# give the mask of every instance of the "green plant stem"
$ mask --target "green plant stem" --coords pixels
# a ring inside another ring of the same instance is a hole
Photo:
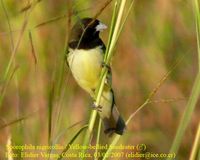
[[[196,33],[197,37],[196,35],[197,41],[197,45],[198,55],[199,69],[200,71],[200,39],[199,41],[200,35],[200,16],[199,5],[198,0],[194,0],[193,5],[194,3],[194,7],[196,19]]]
[[[95,158],[94,156],[95,160],[98,160],[99,157],[97,156],[98,154],[98,148],[100,140],[101,127],[102,121],[103,120],[99,119],[99,122],[97,135],[96,146],[95,153],[96,157]]]
[[[179,148],[182,139],[188,124],[191,119],[191,117],[197,102],[200,94],[200,73],[199,71],[195,80],[191,94],[185,110],[184,112],[178,128],[176,135],[171,148],[170,151],[170,153],[174,153],[176,154]],[[166,160],[170,160],[169,158]]]
[[[193,146],[191,153],[190,158],[189,160],[195,160],[195,157],[199,156],[197,154],[198,152],[198,148],[200,151],[200,121],[199,123],[196,135]]]
[[[11,26],[10,21],[6,7],[4,3],[4,0],[1,0],[2,7],[6,17],[9,29],[10,39],[11,47],[12,51],[14,47],[14,42],[13,37],[12,30]]]
[[[84,140],[83,146],[88,145],[90,138],[90,137],[92,133],[93,129],[97,114],[97,111],[95,110],[93,110],[91,114],[88,127]],[[85,151],[86,150],[81,151],[84,153]]]
[[[116,135],[113,140],[111,144],[109,145],[111,146],[115,146],[119,140],[121,136],[122,135]],[[102,160],[107,160],[105,159],[109,158],[110,153],[111,155],[112,150],[109,146],[109,149],[107,150],[105,155]]]
[[[31,8],[31,10],[27,13],[25,13],[25,15],[23,23],[18,37],[17,40],[16,44],[11,48],[13,49],[11,55],[11,56],[5,70],[5,72],[3,76],[3,80],[6,84],[4,85],[6,85],[8,80],[9,80],[10,74],[13,74],[11,73],[12,71],[12,67],[14,62],[15,56],[19,47],[23,36],[28,23],[31,12],[35,5],[34,4]],[[1,92],[0,95],[0,109],[2,105],[2,104],[5,94],[5,89],[2,94]]]
[[[200,46],[199,48],[200,44],[199,37],[200,37],[199,33],[200,29],[200,16],[198,0],[194,0],[194,5],[196,20],[196,28],[197,46],[198,53],[199,67],[199,71],[195,79],[195,80],[190,97],[189,98],[187,105],[182,117],[179,125],[178,128],[177,132],[170,150],[170,153],[174,153],[177,154],[179,148],[184,134],[190,120],[191,120],[192,114],[193,112],[199,97],[200,93]],[[170,158],[166,159],[169,160],[169,159]]]
[[[117,16],[114,29],[112,37],[109,48],[108,53],[109,53],[105,60],[106,64],[110,64],[109,63],[113,55],[113,51],[114,49],[119,36],[118,35],[120,34],[118,34],[120,30],[121,26],[121,23],[124,10],[126,2],[126,0],[123,0],[118,2],[120,6],[119,5],[119,9],[117,13]],[[118,7],[117,5],[116,7]]]
[[[112,18],[111,25],[111,29],[109,33],[109,39],[105,55],[104,59],[104,63],[107,65],[110,65],[110,62],[113,55],[113,52],[119,36],[119,32],[121,28],[121,23],[124,10],[126,2],[126,0],[116,0],[115,3]],[[104,67],[101,72],[101,74],[99,84],[95,92],[95,98],[96,100],[95,103],[97,107],[100,103],[101,97],[104,87],[105,81],[107,76],[108,70],[106,67]],[[88,145],[91,137],[97,113],[97,111],[93,111],[91,115],[89,123],[89,127],[86,133],[84,141],[84,145]],[[83,148],[82,153],[86,153],[86,149],[84,149]]]
[[[73,135],[73,137],[70,141],[62,152],[57,160],[62,160],[63,158],[63,156],[62,155],[67,152],[70,147],[71,143],[72,145],[73,143],[76,139],[82,132],[84,130],[89,126],[86,125],[84,126],[78,130],[78,131],[75,135],[74,137]]]
[[[107,68],[104,67],[101,72],[101,74],[99,84],[95,92],[96,105],[98,105],[100,101],[101,95],[103,90],[104,84],[108,70],[107,72]],[[86,132],[83,145],[88,145],[91,137],[95,122],[97,114],[97,111],[95,110],[93,110],[90,116],[89,125],[87,132]],[[108,49],[108,47],[107,47],[105,55],[105,57],[109,54]],[[113,31],[111,30],[110,29],[109,37],[111,37],[111,35]],[[82,153],[85,153],[86,151],[86,149],[84,149],[83,148]],[[111,29],[112,27],[112,25],[115,23],[111,24]],[[113,16],[114,16],[115,11],[114,13],[113,11]],[[110,38],[110,42],[112,39],[113,38]],[[108,45],[109,47],[109,43],[108,41]],[[116,4],[115,7],[116,9]],[[113,19],[113,17],[111,18]]]

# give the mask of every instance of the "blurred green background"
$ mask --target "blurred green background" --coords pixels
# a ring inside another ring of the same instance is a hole
[[[66,43],[66,38],[68,34],[67,23],[67,10],[69,5],[69,1],[62,0],[36,1],[31,1],[23,0],[19,1],[7,0],[1,0],[0,15],[0,91],[6,91],[0,109],[0,126],[8,125],[0,129],[0,159],[4,159],[5,147],[8,142],[8,137],[11,137],[13,145],[16,144],[48,145],[49,140],[64,145],[69,141],[81,126],[87,123],[90,115],[92,102],[88,94],[83,91],[76,83],[65,64],[63,75],[62,72],[63,55]],[[172,65],[182,58],[181,62],[177,66],[159,89],[154,99],[160,102],[149,104],[134,117],[129,124],[126,132],[118,143],[136,145],[142,143],[146,144],[148,152],[161,153],[167,153],[171,145],[176,132],[176,129],[189,97],[195,76],[197,72],[197,47],[196,42],[195,19],[192,2],[188,0],[136,0],[122,32],[118,43],[112,65],[113,79],[113,88],[115,92],[116,102],[119,109],[124,118],[127,119],[145,100],[158,83],[171,68]],[[78,18],[94,16],[107,0],[75,0],[72,5],[73,14],[72,19],[72,25]],[[197,106],[182,142],[178,155],[178,159],[187,160],[189,156],[199,120],[200,110],[200,101]],[[113,3],[111,3],[97,18],[109,26],[111,22]],[[4,79],[5,72],[12,53],[13,48],[19,41],[19,46],[16,51],[10,72],[14,73],[10,81]],[[101,34],[102,38],[106,45],[108,37],[109,29]],[[102,133],[101,138],[102,143],[107,143],[108,138]],[[76,143],[82,143],[83,135],[76,140]],[[67,128],[78,122],[81,122],[71,128]],[[32,7],[24,11],[31,3]],[[8,20],[12,31],[11,34],[9,29]],[[30,41],[29,32],[33,36]],[[52,19],[57,19],[54,21],[48,22]],[[16,122],[13,124],[9,124],[11,122]],[[26,119],[19,121],[22,118]]]

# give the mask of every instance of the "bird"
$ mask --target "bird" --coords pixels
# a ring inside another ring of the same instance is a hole
[[[102,93],[100,100],[99,107],[93,102],[93,108],[97,110],[102,121],[104,126],[104,133],[109,136],[112,136],[114,132],[119,135],[123,135],[124,131],[125,131],[126,125],[124,120],[120,114],[116,106],[115,102],[114,93],[112,87],[112,78],[111,67],[103,62],[106,49],[105,45],[99,36],[100,32],[108,28],[106,25],[97,19],[91,18],[86,17],[78,20],[71,29],[69,36],[67,58],[67,63],[70,69],[75,80],[83,90],[87,91],[95,102],[95,91],[98,85],[102,68],[103,67],[107,67],[108,71],[105,84]]]

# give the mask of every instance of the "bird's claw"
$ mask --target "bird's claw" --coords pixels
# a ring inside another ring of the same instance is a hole
[[[102,112],[102,106],[100,105],[96,105],[94,102],[92,106],[93,109],[99,111],[97,112]]]
[[[102,62],[101,66],[107,68],[110,73],[111,69],[110,65],[109,65],[104,62]]]

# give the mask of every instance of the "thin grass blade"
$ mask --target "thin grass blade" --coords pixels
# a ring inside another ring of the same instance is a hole
[[[86,125],[82,127],[74,136],[70,141],[62,152],[57,160],[62,160],[63,159],[62,155],[67,152],[70,146],[76,139],[81,133],[82,132],[89,126],[87,125]]]

